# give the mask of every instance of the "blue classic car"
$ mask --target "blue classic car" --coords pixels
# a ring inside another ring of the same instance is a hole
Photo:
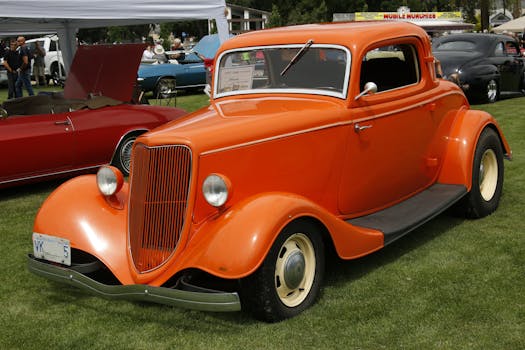
[[[217,50],[220,45],[220,41],[217,34],[204,36],[194,48],[190,52],[185,54],[183,59],[171,60],[167,63],[160,64],[154,63],[142,63],[139,68],[138,73],[138,83],[144,92],[153,91],[154,96],[163,97],[168,97],[177,89],[200,88],[206,86],[206,76],[207,74],[204,59],[213,59]]]

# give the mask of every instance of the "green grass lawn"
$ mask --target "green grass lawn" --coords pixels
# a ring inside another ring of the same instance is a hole
[[[32,275],[26,270],[26,254],[32,251],[31,236],[33,219],[41,203],[59,182],[53,182],[4,190],[0,190],[0,256],[3,265],[0,274],[0,349],[328,349],[525,349],[525,241],[524,206],[525,97],[502,100],[494,104],[472,106],[492,113],[500,123],[514,152],[514,161],[505,163],[506,171],[503,197],[496,213],[484,219],[472,221],[443,215],[375,254],[353,261],[333,261],[329,263],[323,291],[319,302],[298,317],[276,324],[259,323],[242,313],[225,314],[190,311],[160,305],[120,301],[110,301],[81,293],[75,289]],[[207,98],[203,94],[178,97],[177,105],[190,110],[207,103]]]

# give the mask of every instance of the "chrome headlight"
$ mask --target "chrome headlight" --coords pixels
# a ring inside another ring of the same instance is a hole
[[[111,196],[118,192],[122,188],[123,182],[123,176],[121,172],[116,168],[112,166],[103,166],[98,170],[97,175],[97,183],[99,190],[103,195],[107,196]]]
[[[203,184],[202,189],[204,197],[208,203],[212,206],[216,207],[220,207],[224,205],[227,201],[229,197],[231,190],[231,186],[230,182],[227,178],[222,175],[216,174],[211,174],[204,180]]]

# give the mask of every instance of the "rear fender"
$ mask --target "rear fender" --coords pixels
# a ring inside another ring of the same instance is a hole
[[[34,224],[34,232],[68,239],[72,248],[80,249],[98,258],[104,265],[108,267],[121,283],[125,284],[134,283],[128,267],[126,224],[127,220],[127,200],[128,186],[127,182],[116,196],[120,209],[116,209],[108,204],[106,197],[100,194],[96,181],[96,175],[86,175],[77,177],[64,183],[53,192],[45,201],[38,212]]]
[[[482,131],[487,127],[494,129],[500,137],[502,148],[506,158],[512,159],[512,152],[499,126],[494,118],[489,114],[483,111],[463,109],[459,111],[448,138],[448,143],[442,168],[438,180],[439,183],[448,184],[461,184],[466,186],[469,192],[472,186],[472,167],[474,155],[477,143]]]
[[[361,228],[350,225],[318,205],[301,196],[285,193],[275,192],[260,194],[246,199],[227,209],[214,219],[207,222],[196,231],[179,257],[176,267],[177,271],[188,268],[198,268],[221,278],[241,278],[251,274],[260,266],[273,243],[278,235],[285,226],[298,219],[307,219],[317,223],[325,228],[331,238],[338,253],[343,258],[351,258],[361,256],[381,248],[384,240],[381,232]]]

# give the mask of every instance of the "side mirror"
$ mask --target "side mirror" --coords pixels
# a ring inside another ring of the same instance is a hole
[[[356,96],[354,100],[357,100],[363,96],[369,94],[373,94],[377,92],[377,85],[373,82],[367,82],[364,87],[364,89],[360,94]]]
[[[4,108],[0,108],[0,119],[6,119],[8,117],[8,113]]]

